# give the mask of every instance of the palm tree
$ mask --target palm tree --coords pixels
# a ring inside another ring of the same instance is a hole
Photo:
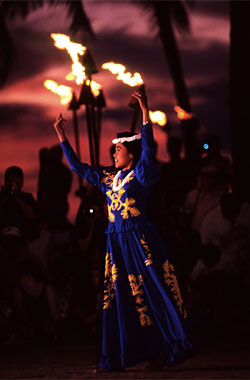
[[[0,33],[1,37],[0,42],[0,87],[4,86],[9,75],[13,56],[13,51],[14,43],[11,38],[7,25],[8,20],[12,21],[20,17],[24,19],[33,11],[39,8],[42,8],[45,3],[54,6],[63,4],[64,5],[71,20],[70,31],[74,34],[79,31],[86,32],[89,36],[93,36],[93,31],[88,18],[84,10],[83,4],[81,0],[73,0],[75,1],[67,0],[63,1],[57,0],[38,0],[6,1],[2,0],[0,3]]]
[[[155,25],[158,29],[158,34],[161,41],[171,76],[173,80],[177,102],[185,111],[190,112],[192,111],[186,84],[184,78],[181,60],[175,35],[174,26],[182,32],[186,33],[190,31],[190,24],[187,9],[185,6],[183,1],[177,0],[172,1],[140,1],[141,5],[147,9],[151,14]],[[183,139],[186,153],[186,158],[193,161],[197,158],[197,148],[196,133],[198,125],[198,121],[195,117],[181,122]]]
[[[250,172],[250,159],[249,155],[250,149],[250,86],[250,54],[249,50],[250,42],[250,27],[249,23],[250,3],[245,1],[230,1],[230,21],[231,25],[230,38],[230,119],[231,141],[232,154],[234,171],[234,185],[240,192],[243,198],[249,200],[250,196],[250,186],[247,179]]]

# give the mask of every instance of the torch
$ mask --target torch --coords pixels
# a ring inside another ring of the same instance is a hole
[[[126,67],[122,64],[111,62],[107,62],[102,65],[102,68],[109,70],[113,74],[117,75],[116,79],[121,81],[125,84],[131,87],[139,86],[138,90],[145,93],[145,88],[141,74],[137,72],[132,75],[130,72],[126,72]],[[139,109],[139,105],[137,100],[133,96],[129,102],[129,106],[134,109],[131,127],[131,132],[135,132],[136,127],[138,122]],[[150,117],[152,122],[158,124],[163,127],[165,127],[167,122],[167,118],[166,114],[161,111],[149,111]]]
[[[196,133],[199,127],[199,122],[198,120],[193,113],[189,113],[179,106],[175,106],[174,109],[177,114],[177,117],[181,122],[182,127],[183,143],[184,141],[186,159],[192,163],[195,164],[199,158],[199,154],[197,140],[197,133]]]

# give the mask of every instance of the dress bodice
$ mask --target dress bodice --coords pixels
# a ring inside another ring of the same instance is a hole
[[[139,223],[143,223],[146,222],[146,200],[149,192],[149,188],[144,188],[137,179],[134,172],[126,184],[117,191],[113,191],[113,185],[115,173],[112,174],[107,174],[108,180],[104,179],[106,183],[106,195],[108,207],[108,212],[109,224],[107,232],[119,232],[137,227]],[[121,171],[118,180],[118,186],[126,177],[131,170]]]
[[[147,221],[145,214],[146,208],[146,201],[150,187],[159,180],[160,173],[155,158],[155,144],[153,136],[152,127],[151,123],[143,124],[141,133],[142,137],[142,152],[139,160],[134,169],[134,173],[120,190],[114,191],[113,186],[114,179],[117,172],[115,168],[111,167],[97,168],[84,163],[80,162],[67,139],[61,143],[62,148],[72,170],[84,178],[93,185],[98,187],[107,196],[109,224],[106,232],[119,232],[129,230],[132,228],[136,228]],[[117,182],[118,186],[128,174],[130,169],[121,172]]]

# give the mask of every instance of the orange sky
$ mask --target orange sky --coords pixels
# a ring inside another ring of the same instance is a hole
[[[11,165],[19,165],[25,170],[25,190],[30,191],[36,196],[37,177],[39,168],[38,155],[39,149],[58,143],[52,125],[57,113],[62,112],[68,121],[68,134],[73,144],[71,113],[66,106],[60,105],[59,97],[44,88],[43,83],[45,79],[51,79],[61,84],[73,85],[65,80],[65,76],[71,71],[71,61],[67,53],[54,48],[50,33],[68,33],[68,24],[63,8],[59,6],[52,9],[46,8],[33,12],[25,22],[20,20],[8,25],[15,43],[16,53],[13,69],[6,85],[0,92],[1,122],[0,181],[2,185],[4,170]],[[140,71],[145,82],[151,110],[159,109],[167,113],[172,126],[171,134],[180,135],[179,124],[173,108],[176,103],[172,83],[161,46],[155,32],[150,29],[147,14],[135,4],[127,2],[108,2],[84,1],[85,8],[97,37],[89,45],[99,71],[93,79],[102,85],[107,103],[103,118],[101,146],[101,164],[108,165],[110,161],[108,150],[112,138],[118,131],[129,129],[132,118],[132,111],[128,106],[132,89],[118,81],[107,71],[101,69],[101,64],[111,60],[124,64],[132,72]],[[197,1],[196,9],[190,10],[191,34],[184,37],[178,36],[178,42],[181,54],[185,77],[194,111],[201,120],[200,139],[207,134],[219,131],[224,140],[224,149],[228,149],[227,125],[228,121],[227,95],[228,75],[227,69],[228,59],[229,26],[226,6],[213,1],[213,7],[206,6],[206,2]],[[84,106],[79,112],[82,160],[89,163],[89,157]],[[158,143],[158,158],[163,161],[167,160],[165,147],[166,135],[159,126],[154,126],[155,136]],[[77,179],[74,174],[74,183],[70,198],[70,221],[74,220],[78,202],[73,193],[77,186]],[[74,85],[77,94],[81,88]]]

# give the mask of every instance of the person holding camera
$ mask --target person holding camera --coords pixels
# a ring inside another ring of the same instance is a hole
[[[4,177],[4,185],[1,190],[0,195],[0,230],[6,227],[11,226],[19,228],[25,241],[28,242],[34,239],[38,236],[38,232],[36,223],[37,213],[37,205],[32,193],[23,192],[22,190],[24,178],[22,168],[15,166],[11,166],[6,169]]]

